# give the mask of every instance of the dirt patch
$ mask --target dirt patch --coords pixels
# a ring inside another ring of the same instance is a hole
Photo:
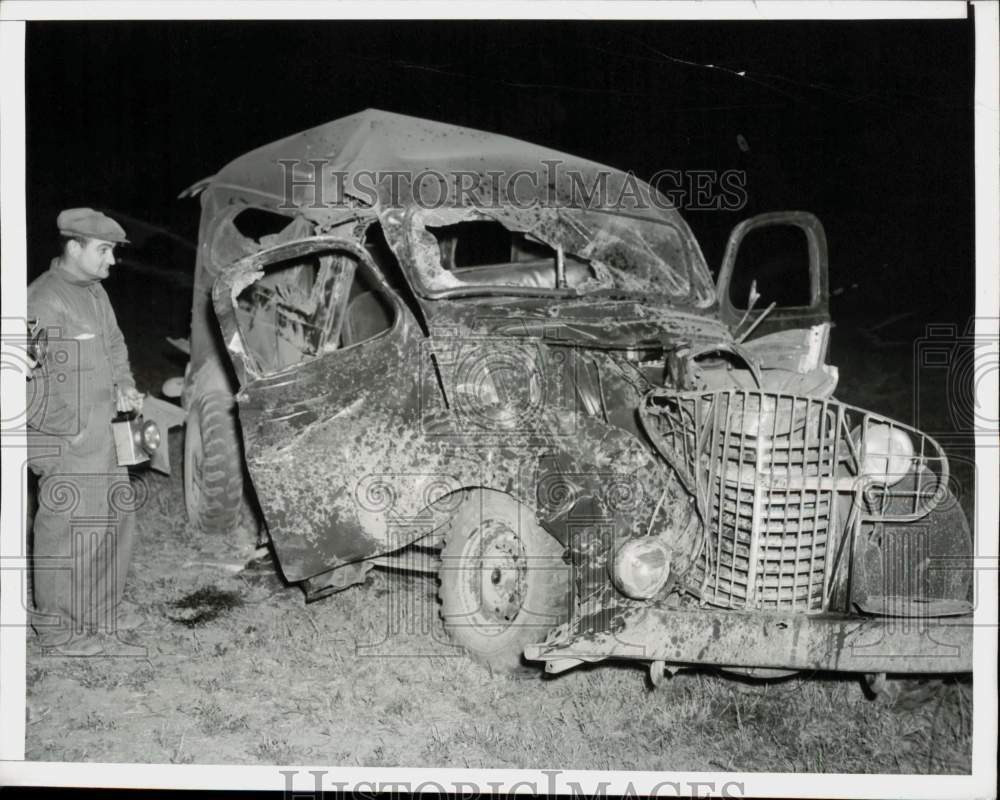
[[[237,592],[221,590],[213,586],[207,586],[190,593],[178,600],[171,602],[170,606],[178,612],[168,614],[168,618],[172,621],[190,627],[196,627],[216,619],[223,614],[233,609],[243,605],[243,600]]]

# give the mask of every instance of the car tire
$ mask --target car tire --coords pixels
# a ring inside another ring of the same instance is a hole
[[[916,711],[932,702],[940,703],[944,692],[948,691],[950,685],[945,679],[926,676],[916,677],[904,675],[889,677],[884,673],[869,673],[863,675],[863,686],[871,700],[881,705],[908,711]]]
[[[243,459],[237,419],[232,398],[221,392],[211,392],[199,398],[188,411],[184,447],[184,496],[189,523],[205,533],[229,533],[240,525],[243,506]]]
[[[529,670],[522,653],[526,645],[542,641],[553,627],[565,621],[568,615],[570,579],[569,567],[563,560],[564,547],[538,524],[532,511],[507,494],[489,490],[473,490],[468,493],[448,524],[439,572],[441,613],[446,631],[472,658],[496,672],[511,673]]]

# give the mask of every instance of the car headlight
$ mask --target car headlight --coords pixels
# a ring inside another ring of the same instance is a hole
[[[143,448],[150,452],[157,450],[161,441],[161,435],[157,424],[152,420],[147,420],[143,425],[141,429],[141,440]]]
[[[621,546],[615,554],[612,567],[612,576],[615,586],[624,594],[633,599],[645,600],[654,597],[665,585],[670,573],[670,551],[660,540],[649,537],[630,540]]]
[[[861,453],[861,472],[865,477],[887,486],[893,486],[904,478],[910,471],[914,455],[914,447],[910,436],[900,428],[889,424],[871,423],[866,426],[860,443]]]

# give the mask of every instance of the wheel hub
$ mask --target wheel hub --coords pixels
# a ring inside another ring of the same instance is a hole
[[[479,551],[476,574],[480,610],[486,621],[492,624],[509,625],[515,620],[523,604],[527,581],[527,564],[519,536],[505,524],[497,521],[485,521],[479,530],[477,547]]]

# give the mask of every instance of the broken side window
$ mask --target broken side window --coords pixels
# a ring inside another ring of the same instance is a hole
[[[252,241],[261,246],[266,239],[284,230],[290,223],[289,217],[264,209],[248,207],[235,215],[232,219],[232,224],[243,237]]]
[[[236,316],[246,356],[254,372],[261,374],[276,372],[331,351],[363,342],[391,328],[394,321],[393,306],[363,270],[357,270],[357,260],[346,252],[324,250],[266,265],[262,276],[241,291],[236,298]]]
[[[212,237],[211,260],[217,270],[239,259],[279,243],[307,236],[312,233],[312,223],[301,217],[291,217],[268,210],[254,207],[245,207],[227,214],[218,225]]]
[[[751,229],[740,242],[729,287],[729,299],[734,308],[742,310],[747,308],[752,284],[761,298],[761,308],[772,302],[779,307],[807,307],[812,304],[809,243],[804,231],[796,225],[769,225]]]

